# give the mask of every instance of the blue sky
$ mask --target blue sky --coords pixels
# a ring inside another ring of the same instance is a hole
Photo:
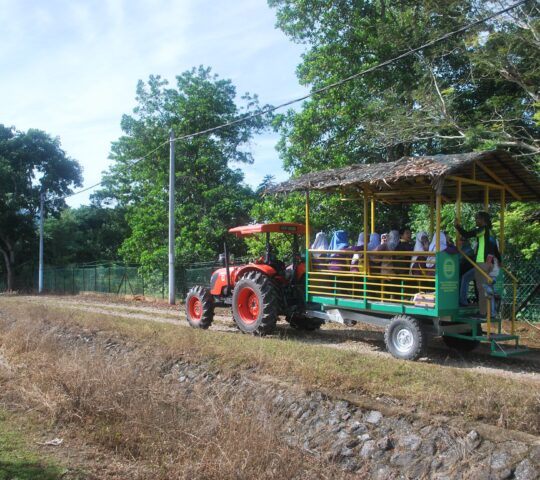
[[[146,80],[150,74],[158,74],[172,81],[177,74],[199,65],[209,66],[222,78],[230,78],[236,86],[239,95],[247,91],[258,94],[262,103],[276,104],[304,94],[306,90],[298,84],[295,73],[302,51],[301,47],[290,42],[283,33],[275,28],[275,12],[268,7],[265,0],[114,0],[76,1],[0,0],[0,22],[2,33],[0,45],[0,123],[14,126],[18,129],[38,128],[60,138],[65,152],[83,165],[85,187],[98,182],[110,163],[107,159],[111,143],[121,135],[120,122],[122,114],[131,112],[135,104],[135,87],[139,79]],[[254,164],[243,168],[247,183],[256,186],[265,174],[272,173],[280,180],[286,178],[274,148],[277,138],[273,133],[254,137],[251,147],[255,160]],[[71,198],[68,202],[72,207],[88,202],[89,192]]]

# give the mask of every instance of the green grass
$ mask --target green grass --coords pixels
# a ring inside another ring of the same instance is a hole
[[[15,427],[7,414],[0,410],[0,480],[53,480],[60,479],[65,472],[65,470],[50,460],[39,455],[29,447],[29,443],[24,433],[15,429]]]

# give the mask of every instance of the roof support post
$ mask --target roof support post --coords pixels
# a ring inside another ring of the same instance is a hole
[[[500,251],[501,255],[504,254],[505,244],[505,240],[504,229],[505,225],[504,220],[505,220],[506,198],[506,191],[502,189],[501,193],[501,197],[500,220]]]
[[[363,224],[364,230],[364,243],[363,248],[364,252],[363,257],[364,269],[364,273],[367,273],[367,248],[369,239],[368,224],[368,193],[367,189],[364,189],[363,194],[363,207],[364,220]]]
[[[456,219],[459,224],[461,224],[461,202],[462,188],[462,184],[460,180],[458,180],[457,183],[457,191],[456,212]],[[458,247],[461,248],[461,235],[458,234],[456,240]]]
[[[436,237],[436,252],[440,252],[440,243],[441,221],[441,194],[437,192],[436,199],[436,233],[435,231]]]
[[[370,210],[371,218],[371,233],[374,233],[375,231],[375,200],[374,196],[371,196],[371,201],[370,199],[371,205],[371,212]]]
[[[305,238],[306,252],[310,247],[310,212],[309,195],[309,191],[306,191],[305,210]],[[309,256],[305,261],[309,262]]]
[[[430,228],[429,226],[430,231],[430,235],[433,236],[434,232],[435,220],[435,201],[434,194],[430,194],[430,202],[429,206],[430,210],[429,214],[430,216]]]
[[[484,191],[484,210],[487,212],[489,209],[489,187],[487,186],[485,186]]]

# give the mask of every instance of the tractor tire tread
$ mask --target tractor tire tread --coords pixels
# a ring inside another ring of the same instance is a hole
[[[212,324],[214,317],[214,304],[212,296],[208,288],[201,286],[194,286],[189,291],[186,297],[186,317],[189,323],[193,328],[208,329]],[[194,296],[200,299],[202,310],[201,320],[192,320],[189,311],[189,299]]]

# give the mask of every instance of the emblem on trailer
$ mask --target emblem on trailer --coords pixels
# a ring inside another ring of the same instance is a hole
[[[443,264],[443,271],[446,278],[453,278],[455,274],[456,269],[455,267],[455,263],[450,259],[446,259]]]

